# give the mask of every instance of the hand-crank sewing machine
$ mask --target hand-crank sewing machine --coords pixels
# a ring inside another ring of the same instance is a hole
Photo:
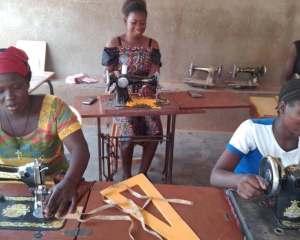
[[[300,165],[291,165],[285,168],[283,166],[279,158],[274,158],[270,156],[267,156],[262,159],[260,166],[260,176],[264,179],[267,186],[265,193],[268,198],[268,204],[272,209],[274,214],[280,225],[284,228],[295,228],[300,229],[300,209],[299,205],[300,201]]]
[[[234,65],[233,67],[233,71],[231,72],[233,80],[237,75],[239,73],[249,73],[250,75],[250,79],[247,81],[224,81],[226,85],[235,88],[257,88],[255,87],[259,86],[258,81],[258,76],[263,76],[266,74],[267,70],[266,66],[264,65],[260,65],[259,67],[255,67],[241,68]]]
[[[215,67],[210,66],[208,67],[201,67],[195,66],[192,62],[189,69],[189,74],[191,78],[195,72],[196,71],[200,71],[207,72],[208,76],[207,74],[206,80],[195,79],[187,78],[182,81],[192,86],[198,86],[196,85],[202,86],[205,88],[211,87],[215,85],[216,83],[216,77],[220,78],[222,73],[222,65]]]
[[[147,84],[151,85],[155,93],[156,97],[157,100],[158,98],[158,89],[160,88],[159,83],[159,74],[158,72],[155,74],[148,77],[132,76],[133,75],[122,74],[118,76],[117,76],[113,73],[108,73],[108,70],[106,73],[106,92],[108,92],[110,88],[114,83],[115,85],[114,98],[114,106],[117,107],[124,107],[126,104],[126,102],[130,102],[131,100],[128,93],[127,87],[131,84]]]
[[[43,218],[44,205],[44,201],[49,192],[45,185],[45,170],[49,168],[43,168],[43,162],[41,158],[39,158],[34,160],[34,162],[29,163],[23,166],[18,167],[14,167],[7,165],[0,165],[0,180],[11,180],[24,182],[29,188],[29,191],[33,194],[34,198],[34,208],[33,215],[37,218]]]
[[[264,180],[266,187],[264,194],[248,200],[244,199],[233,189],[228,189],[226,192],[238,218],[240,224],[242,235],[244,235],[245,239],[251,240],[270,239],[279,240],[283,239],[288,240],[299,240],[300,220],[300,209],[299,205],[300,201],[300,166],[298,165],[283,166],[280,158],[275,158],[268,155],[261,159],[259,170],[259,174]]]

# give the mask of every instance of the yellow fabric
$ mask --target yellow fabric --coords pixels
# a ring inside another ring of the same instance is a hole
[[[157,101],[156,100],[156,99],[137,98],[131,98],[132,101],[126,103],[126,107],[144,108],[161,109],[161,106],[159,106]]]

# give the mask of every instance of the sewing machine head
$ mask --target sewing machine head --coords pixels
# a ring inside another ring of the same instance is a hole
[[[249,84],[248,85],[253,87],[258,86],[258,76],[263,76],[266,74],[267,70],[265,65],[262,65],[258,67],[240,68],[235,65],[234,64],[232,74],[232,78],[234,78],[236,77],[238,73],[248,73],[250,74],[250,78],[247,84],[245,85]],[[234,84],[236,85],[240,84],[238,83]],[[242,86],[242,84],[239,85]]]
[[[192,77],[195,71],[203,71],[208,73],[206,80],[205,80],[208,85],[216,84],[215,83],[215,79],[216,77],[220,77],[222,73],[222,65],[221,65],[217,67],[211,67],[213,66],[205,67],[196,67],[192,62],[189,69],[189,73],[190,77]],[[201,83],[200,84],[201,86]]]
[[[153,88],[156,94],[156,100],[157,98],[159,86],[159,74],[158,72],[155,74],[151,76],[147,77],[133,76],[125,74],[120,74],[122,75],[117,76],[113,73],[108,73],[108,71],[106,71],[106,92],[108,92],[110,88],[113,84],[115,85],[114,98],[114,106],[117,107],[124,107],[128,101],[130,102],[131,100],[128,94],[128,92],[127,87],[131,84],[150,84]]]
[[[268,198],[268,204],[271,208],[275,216],[282,227],[287,228],[295,228],[300,229],[300,209],[299,205],[300,201],[300,165],[291,165],[285,168],[283,166],[279,158],[274,158],[270,156],[265,156],[262,160],[260,164],[260,176],[264,179],[267,186],[265,193]]]
[[[7,165],[0,165],[0,180],[11,180],[24,182],[29,188],[29,190],[35,198],[34,209],[33,215],[38,218],[43,218],[44,201],[48,195],[48,191],[45,185],[45,170],[49,168],[43,168],[43,162],[41,158],[39,158],[34,160],[34,162],[29,163],[23,166],[18,167],[14,167]]]

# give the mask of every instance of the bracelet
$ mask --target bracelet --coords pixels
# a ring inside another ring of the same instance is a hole
[[[63,177],[65,178],[62,179],[68,180],[74,183],[77,188],[78,183],[76,183],[76,181],[70,178]]]

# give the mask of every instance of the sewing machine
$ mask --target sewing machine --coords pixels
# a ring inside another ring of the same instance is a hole
[[[24,182],[29,188],[29,190],[33,195],[35,199],[34,204],[34,208],[33,215],[37,218],[44,218],[43,215],[44,205],[44,201],[49,193],[45,185],[45,170],[49,168],[43,168],[43,162],[41,158],[39,158],[34,160],[34,162],[29,163],[23,166],[18,167],[14,167],[7,165],[0,165],[0,180],[11,180]]]
[[[299,205],[300,201],[300,165],[291,165],[285,168],[283,166],[280,159],[269,156],[265,156],[262,160],[260,164],[260,168],[259,172],[260,176],[264,179],[267,186],[267,189],[264,191],[268,198],[267,204],[272,210],[278,222],[283,228],[294,229],[300,229],[300,209]]]
[[[250,75],[250,79],[247,81],[224,81],[224,83],[228,86],[235,88],[257,88],[255,87],[259,86],[258,81],[258,76],[263,76],[266,74],[267,70],[266,66],[265,65],[261,65],[261,66],[254,68],[256,67],[241,68],[234,65],[233,67],[233,71],[229,73],[232,74],[232,79],[236,78],[237,74],[240,73],[249,73]]]
[[[130,102],[131,100],[128,93],[127,87],[131,84],[150,84],[152,87],[155,93],[156,99],[158,99],[158,89],[162,87],[159,86],[159,73],[157,72],[153,75],[146,77],[135,76],[124,74],[117,76],[113,73],[108,73],[108,71],[106,71],[106,92],[109,92],[110,87],[114,84],[115,84],[114,98],[114,106],[117,107],[124,107],[126,104],[126,102]]]
[[[206,80],[197,79],[187,78],[182,81],[192,86],[198,86],[196,85],[202,86],[205,88],[211,87],[215,85],[216,81],[216,77],[220,77],[222,73],[222,65],[215,67],[210,66],[208,67],[196,67],[192,62],[189,69],[189,73],[190,77],[192,77],[195,71],[200,71],[207,72],[207,75]]]

